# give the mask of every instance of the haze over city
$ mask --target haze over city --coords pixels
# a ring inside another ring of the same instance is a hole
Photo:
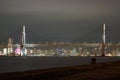
[[[100,42],[101,40],[101,30],[102,24],[106,23],[106,41],[108,42],[112,41],[113,42],[119,42],[120,38],[119,36],[120,32],[120,22],[119,24],[120,18],[120,9],[119,11],[120,4],[119,6],[120,1],[118,0],[89,0],[91,1],[85,0],[0,0],[0,43],[7,43],[8,37],[13,37],[16,41],[18,36],[19,38],[20,36],[20,31],[22,31],[22,28],[24,24],[26,26],[27,38],[28,36],[27,41],[39,42],[40,41],[78,41],[82,42],[87,41],[95,41]]]

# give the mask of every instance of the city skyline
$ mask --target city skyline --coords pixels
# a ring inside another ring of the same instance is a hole
[[[45,41],[82,41],[80,42],[87,41],[94,41],[101,42],[102,28],[102,24],[106,23],[106,41],[108,42],[112,41],[113,42],[119,42],[120,38],[119,36],[117,36],[119,33],[120,27],[119,19],[120,21],[120,15],[119,5],[120,1],[118,0],[94,0],[90,1],[84,0],[58,0],[20,0],[13,0],[9,1],[5,0],[0,0],[0,28],[1,26],[0,33],[0,43],[7,43],[9,37],[13,37],[14,39],[14,35],[19,37],[20,31],[23,25],[25,25],[29,32],[30,30],[31,32],[32,33],[26,32],[30,35],[27,36],[31,38],[29,39],[34,42]]]

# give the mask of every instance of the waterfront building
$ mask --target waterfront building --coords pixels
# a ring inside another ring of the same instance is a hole
[[[12,52],[13,54],[13,40],[14,39],[10,38],[8,40],[7,53],[7,55],[11,55]]]

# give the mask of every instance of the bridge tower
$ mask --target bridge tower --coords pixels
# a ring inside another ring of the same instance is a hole
[[[25,29],[25,25],[23,25],[22,37],[22,44],[25,45],[26,43],[26,34]]]
[[[21,48],[21,52],[23,56],[26,55],[26,47],[25,49],[26,41],[26,36],[25,25],[23,25],[22,36]]]
[[[105,56],[105,38],[106,40],[105,31],[105,24],[103,24],[102,27],[102,56]]]

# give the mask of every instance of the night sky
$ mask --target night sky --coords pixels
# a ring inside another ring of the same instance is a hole
[[[27,42],[52,41],[77,41],[82,42],[86,41],[91,42],[95,41],[97,42],[101,42],[101,34],[102,24],[105,23],[106,25],[106,41],[108,42],[112,41],[113,42],[119,42],[120,40],[120,35],[119,37],[120,31],[120,0],[0,0],[0,43],[7,43],[8,38],[11,37],[13,38],[15,42],[19,41],[21,36],[22,26],[25,25],[26,27],[27,33],[26,31],[27,38]]]

